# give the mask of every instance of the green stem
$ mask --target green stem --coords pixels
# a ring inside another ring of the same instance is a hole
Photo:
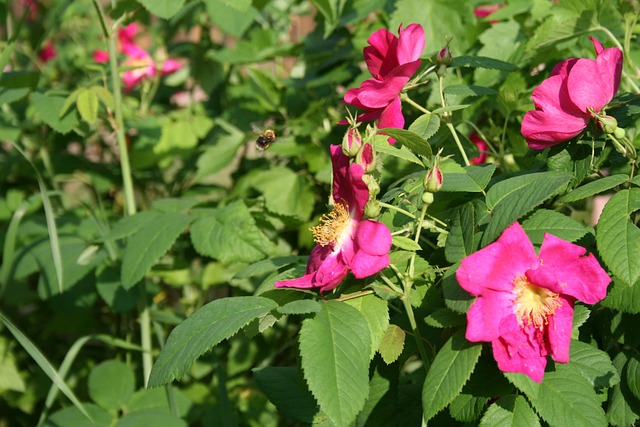
[[[426,114],[431,114],[431,112],[414,101],[405,93],[403,93],[402,96],[402,100],[413,106],[420,111]]]
[[[428,206],[428,204],[424,203],[419,217],[415,236],[414,241],[418,244],[420,239],[420,235],[422,230]],[[414,276],[414,269],[416,253],[414,252],[410,260],[409,273],[409,277],[412,283]],[[404,282],[410,287],[411,283]]]
[[[389,209],[402,213],[407,216],[413,219],[416,219],[415,215],[405,210],[394,205],[388,204],[383,202],[379,202],[380,206]]]
[[[123,178],[123,189],[125,201],[125,211],[128,216],[134,215],[137,211],[133,183],[132,174],[127,147],[122,107],[122,94],[120,76],[118,69],[116,44],[115,37],[121,19],[116,21],[109,34],[104,13],[100,4],[97,0],[92,1],[97,12],[102,30],[108,41],[109,62],[114,103],[115,126],[116,138],[120,155],[120,165]],[[151,322],[145,284],[142,280],[139,290],[140,296],[139,302],[141,335],[143,373],[145,386],[147,385],[153,364],[153,360],[151,352]]]
[[[414,336],[425,370],[428,370],[429,364],[427,354],[423,345],[422,340],[421,334],[418,328],[412,306],[411,305],[408,293],[409,287],[405,288],[405,293],[401,299],[408,317]]]
[[[457,134],[455,128],[451,122],[451,113],[446,111],[442,114],[446,124],[452,135],[461,154],[466,165],[469,166],[470,164],[468,157]],[[446,99],[444,95],[444,76],[439,76],[438,83],[439,81],[439,90],[442,107],[445,108],[447,107]]]

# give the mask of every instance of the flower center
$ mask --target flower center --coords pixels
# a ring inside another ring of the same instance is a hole
[[[526,326],[531,324],[536,328],[542,330],[544,325],[548,324],[548,316],[554,314],[555,310],[561,306],[559,295],[544,288],[536,286],[530,283],[524,275],[515,279],[513,292],[515,295],[515,313],[521,326]]]
[[[344,201],[340,200],[336,204],[331,212],[323,216],[317,226],[310,228],[313,234],[315,242],[322,246],[326,246],[332,244],[339,247],[346,236],[350,235],[352,225],[352,221],[350,217],[348,204]]]

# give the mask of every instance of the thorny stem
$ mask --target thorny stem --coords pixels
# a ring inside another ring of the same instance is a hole
[[[97,12],[101,27],[108,42],[109,61],[112,89],[114,100],[115,126],[116,136],[120,157],[120,165],[123,177],[123,189],[125,200],[125,211],[128,216],[134,215],[137,211],[135,199],[132,175],[127,146],[122,108],[122,94],[120,80],[120,75],[118,71],[116,45],[114,35],[122,19],[115,21],[110,34],[106,22],[104,12],[98,0],[92,0]],[[147,300],[145,283],[143,280],[140,284],[140,297],[139,302],[140,318],[139,316],[142,350],[142,360],[144,380],[143,382],[146,388],[153,364],[151,352],[151,323],[149,305]]]

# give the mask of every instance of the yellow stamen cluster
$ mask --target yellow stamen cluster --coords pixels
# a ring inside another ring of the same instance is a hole
[[[321,218],[319,225],[308,229],[312,231],[314,237],[314,241],[321,246],[326,246],[330,244],[335,244],[342,234],[346,227],[350,226],[350,221],[349,208],[347,202],[340,200],[342,201],[337,202],[332,211]]]
[[[536,286],[530,283],[524,275],[514,280],[515,308],[515,313],[521,326],[526,326],[531,324],[536,328],[542,330],[544,326],[548,324],[548,316],[554,314],[555,310],[561,306],[561,302],[558,294],[541,287]]]

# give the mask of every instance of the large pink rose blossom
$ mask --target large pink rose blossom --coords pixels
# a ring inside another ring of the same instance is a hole
[[[340,145],[331,145],[331,151],[333,170],[333,197],[335,204],[333,211],[324,217],[320,224],[312,229],[317,244],[310,253],[305,275],[299,278],[276,282],[275,287],[285,287],[305,289],[318,288],[320,292],[330,291],[340,284],[350,271],[359,279],[367,277],[377,273],[390,264],[389,254],[392,238],[389,230],[384,224],[371,220],[362,220],[365,206],[369,198],[369,190],[363,179],[364,171],[361,165],[350,162],[349,157],[344,154]]]
[[[523,229],[517,222],[506,229],[497,241],[463,259],[456,273],[457,280],[461,287],[477,297],[467,313],[466,339],[473,342],[491,342],[494,356],[500,370],[507,372],[521,372],[537,382],[542,382],[548,354],[558,363],[568,363],[572,328],[573,307],[576,299],[588,304],[593,304],[605,298],[607,287],[611,280],[592,254],[585,256],[586,249],[546,233],[538,256]]]
[[[373,33],[368,40],[369,46],[365,47],[363,52],[367,66],[373,77],[365,81],[357,88],[352,88],[345,93],[344,102],[367,111],[359,116],[357,120],[366,122],[378,120],[378,128],[404,128],[404,119],[401,109],[400,93],[406,84],[418,69],[421,63],[419,58],[423,51],[425,44],[425,37],[423,28],[418,24],[411,24],[404,29],[400,25],[397,37],[386,29],[381,29]]]
[[[595,38],[591,37],[597,56],[596,60],[581,58],[572,58],[561,62],[554,67],[549,78],[545,80],[533,91],[532,98],[536,109],[525,114],[522,122],[521,131],[530,148],[540,150],[564,142],[580,134],[586,127],[592,117],[601,114],[602,110],[612,99],[619,88],[622,69],[622,52],[617,48],[605,49]]]

